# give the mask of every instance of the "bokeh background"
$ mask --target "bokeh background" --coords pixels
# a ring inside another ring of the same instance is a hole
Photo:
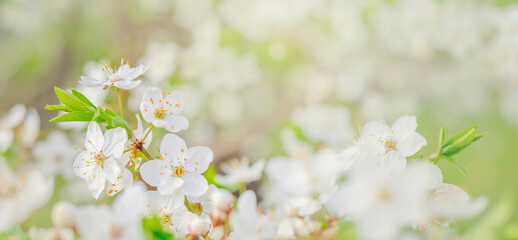
[[[150,69],[143,78],[141,89],[122,93],[128,104],[127,112],[137,112],[144,86],[157,85],[164,89],[185,91],[186,96],[184,113],[190,121],[190,128],[180,134],[191,145],[203,144],[212,147],[219,162],[235,156],[247,156],[252,160],[285,154],[287,142],[294,138],[315,146],[326,145],[339,149],[348,144],[357,132],[356,126],[373,119],[385,119],[388,123],[405,114],[417,115],[418,131],[428,139],[428,145],[423,152],[430,155],[436,148],[439,129],[444,126],[448,137],[468,126],[475,125],[488,134],[456,158],[467,167],[468,175],[463,177],[452,163],[440,162],[446,182],[458,184],[474,196],[485,195],[490,198],[490,206],[480,217],[455,225],[462,231],[470,231],[475,235],[507,239],[518,238],[518,140],[518,2],[513,0],[482,1],[470,0],[441,1],[437,0],[128,0],[106,1],[100,0],[1,0],[0,9],[0,112],[5,113],[18,102],[37,109],[41,119],[41,139],[54,129],[63,129],[80,140],[81,134],[72,125],[47,123],[56,113],[42,109],[45,105],[57,103],[53,87],[78,88],[98,104],[105,103],[117,109],[113,92],[84,88],[77,83],[81,75],[97,76],[100,72],[99,61],[108,61],[117,66],[122,56],[132,64],[150,64]],[[51,207],[46,207],[31,221],[43,227]],[[62,197],[58,190],[53,201]]]

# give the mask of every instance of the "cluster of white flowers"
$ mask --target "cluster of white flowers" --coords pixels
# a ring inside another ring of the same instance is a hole
[[[220,164],[223,175],[219,175],[209,168],[215,156],[210,148],[201,146],[189,147],[177,133],[189,127],[188,119],[180,115],[184,107],[183,94],[179,91],[165,92],[155,87],[148,87],[142,94],[140,114],[136,114],[137,129],[133,130],[123,125],[114,126],[112,122],[97,119],[88,123],[83,149],[78,152],[62,149],[72,147],[64,133],[55,131],[48,134],[48,139],[37,143],[32,152],[39,156],[40,170],[27,173],[27,177],[18,177],[2,162],[1,186],[0,212],[3,216],[0,231],[7,230],[14,224],[24,222],[34,210],[46,203],[52,192],[53,180],[45,176],[62,175],[68,182],[72,168],[76,176],[86,181],[87,188],[94,199],[116,197],[112,205],[77,205],[64,201],[55,204],[52,211],[52,228],[32,228],[29,234],[35,239],[72,239],[77,236],[83,239],[143,239],[152,231],[161,231],[179,238],[196,239],[289,239],[303,237],[338,237],[337,232],[343,223],[353,223],[360,239],[398,239],[409,232],[418,232],[441,227],[447,227],[454,221],[476,216],[485,208],[487,201],[484,197],[473,199],[460,187],[443,182],[441,171],[435,162],[416,154],[428,143],[416,130],[418,125],[414,116],[402,116],[390,126],[382,121],[371,121],[362,126],[358,137],[348,125],[350,114],[346,108],[310,106],[293,112],[293,123],[302,129],[286,127],[281,134],[286,155],[251,162],[247,157]],[[134,80],[149,67],[141,65],[132,69],[128,64],[124,72],[137,72],[123,79],[126,85],[138,89],[141,82]],[[158,128],[165,128],[156,156],[150,147],[157,136]],[[108,81],[105,89],[115,88],[121,105],[120,91],[115,83]],[[74,90],[78,101],[86,101],[84,96]],[[111,110],[103,110],[100,106],[95,110],[115,115]],[[264,184],[265,188],[256,188],[253,182]],[[141,115],[150,127],[144,129]],[[4,119],[15,118],[13,111]],[[314,149],[310,143],[323,144]],[[83,77],[80,83],[90,85]],[[297,134],[302,134],[308,138],[302,140]],[[70,161],[75,153],[75,163]],[[110,69],[103,65],[102,70]]]
[[[392,119],[406,113],[417,113],[424,102],[451,114],[481,111],[489,106],[491,91],[496,88],[501,112],[512,120],[518,119],[515,103],[518,87],[514,80],[518,75],[518,10],[465,1],[411,0],[389,1],[344,1],[294,0],[278,1],[201,0],[149,1],[135,0],[143,11],[152,12],[148,17],[171,22],[176,31],[158,31],[141,37],[147,46],[136,68],[123,59],[119,68],[109,66],[107,61],[87,63],[77,89],[96,106],[104,106],[110,90],[123,91],[118,103],[138,112],[136,130],[99,122],[59,122],[61,129],[75,129],[70,137],[63,131],[43,132],[47,138],[37,142],[40,122],[35,110],[18,104],[0,119],[0,154],[8,160],[0,160],[0,233],[26,221],[38,209],[45,205],[53,194],[54,177],[65,180],[66,193],[56,192],[57,196],[78,204],[58,203],[53,208],[53,229],[31,229],[33,239],[143,239],[149,229],[142,227],[142,220],[157,218],[164,230],[179,237],[221,239],[260,239],[310,237],[335,237],[344,223],[351,223],[361,239],[402,239],[409,232],[430,231],[479,214],[486,206],[486,198],[471,199],[463,188],[444,182],[440,168],[417,153],[428,143],[418,132],[415,116],[402,116],[390,126],[381,121],[367,122],[356,135],[351,123],[382,118]],[[36,32],[44,24],[55,22],[76,3],[70,1],[55,9],[31,4],[0,4],[0,32]],[[285,119],[290,119],[288,126],[282,126],[280,146],[264,141],[266,133],[282,124]],[[213,161],[239,154],[251,156],[216,165],[222,174],[213,174],[209,168]],[[116,197],[112,206],[80,204],[110,197]],[[0,72],[1,79],[14,75],[18,68],[6,64]],[[14,156],[33,158],[37,163],[18,161]],[[270,156],[278,147],[285,151],[285,156]],[[213,150],[201,146],[187,147],[187,143],[214,146]],[[100,2],[92,1],[81,5],[86,8]],[[107,4],[102,7],[104,13],[114,6]],[[79,136],[86,126],[86,138]],[[10,43],[0,47],[7,52]],[[35,8],[47,9],[42,13]]]

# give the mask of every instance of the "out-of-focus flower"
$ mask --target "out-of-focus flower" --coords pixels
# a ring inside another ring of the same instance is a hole
[[[250,165],[249,159],[245,157],[242,157],[241,160],[236,159],[232,159],[229,163],[225,163],[221,164],[220,169],[227,175],[216,175],[215,181],[219,183],[226,185],[234,184],[239,183],[247,183],[259,180],[261,177],[263,169],[265,164],[265,160],[261,159]]]
[[[29,235],[31,240],[57,240],[55,239],[64,240],[73,240],[75,239],[74,232],[72,229],[64,228],[51,228],[47,229],[43,228],[34,228],[34,227],[29,230]]]
[[[140,106],[141,113],[146,121],[157,127],[162,127],[171,132],[175,132],[175,133],[188,128],[189,124],[187,119],[183,116],[179,115],[183,106],[183,93],[178,91],[172,92],[168,92],[166,96],[159,88],[151,87],[144,92],[143,101]]]
[[[370,121],[363,128],[359,142],[360,150],[377,156],[381,165],[397,166],[393,171],[399,171],[405,168],[406,162],[405,157],[409,157],[419,151],[422,147],[426,145],[426,139],[418,133],[416,131],[417,125],[415,116],[403,116],[396,120],[391,127],[387,126],[383,121]],[[386,163],[387,160],[393,161],[397,161],[399,164]]]
[[[325,199],[326,194],[331,191],[340,173],[347,171],[343,168],[351,165],[338,160],[338,155],[331,150],[327,149],[323,149],[307,159],[293,159],[281,157],[270,159],[266,167],[266,173],[274,188],[279,188],[287,197],[286,201],[291,205],[298,208],[298,214],[302,216],[310,215],[321,209],[322,203]]]
[[[47,139],[37,142],[32,150],[32,155],[39,161],[40,169],[46,174],[53,176],[59,174],[68,179],[74,175],[72,170],[70,167],[72,164],[76,155],[72,145],[66,134],[60,131],[53,131],[48,135]]]
[[[189,212],[184,204],[184,196],[179,190],[167,196],[162,195],[156,191],[149,191],[145,193],[147,200],[146,205],[147,212],[149,216],[156,214],[165,230],[172,232],[179,232],[185,235],[189,233],[189,220],[193,213]]]
[[[146,55],[139,59],[139,62],[145,65],[154,66],[145,73],[148,79],[156,83],[160,83],[170,77],[171,77],[176,67],[176,62],[178,55],[178,46],[174,42],[160,43],[153,42],[148,44],[146,50]]]
[[[192,214],[188,224],[189,235],[195,237],[201,236],[205,236],[210,233],[211,227],[210,218],[208,219],[201,216],[195,215],[197,214]]]
[[[210,196],[210,201],[211,205],[210,214],[212,221],[213,226],[216,227],[224,223],[229,215],[231,209],[234,202],[235,197],[229,191],[222,189],[215,189]]]
[[[315,105],[297,109],[293,112],[292,119],[296,125],[300,126],[305,136],[310,140],[317,142],[322,142],[331,147],[339,146],[350,140],[352,136],[352,130],[350,126],[350,113],[347,108],[338,106],[322,105]]]
[[[13,142],[14,138],[14,133],[13,129],[22,123],[22,122],[25,117],[27,111],[25,106],[21,104],[17,104],[11,108],[7,114],[0,120],[0,152],[4,152],[10,147]]]
[[[58,228],[74,228],[76,224],[75,221],[76,219],[75,215],[77,210],[76,207],[72,203],[62,201],[55,204],[52,209],[51,218],[53,225]]]
[[[164,138],[160,147],[161,155],[161,159],[157,160],[152,160],[144,163],[140,168],[141,174],[144,181],[152,186],[157,186],[158,191],[162,194],[168,195],[179,189],[186,195],[196,197],[205,193],[209,187],[206,179],[202,174],[206,171],[213,159],[213,153],[209,148],[199,146],[187,148],[185,141],[176,135],[172,134],[167,134]]]
[[[147,194],[145,194],[145,188],[143,184],[137,184],[133,187],[128,189],[116,199],[112,207],[102,206],[87,206],[79,208],[76,213],[77,230],[82,239],[94,240],[95,239],[105,239],[109,240],[122,239],[131,239],[138,240],[144,238],[142,228],[142,218],[145,214],[145,206]]]
[[[280,133],[283,147],[286,154],[290,157],[298,159],[304,159],[308,157],[313,151],[312,146],[309,142],[298,139],[296,134],[293,129],[287,128],[283,128]]]
[[[426,201],[428,192],[427,187],[433,176],[422,163],[412,163],[402,172],[395,174],[382,168],[373,167],[362,169],[362,173],[351,175],[345,183],[339,187],[335,193],[331,196],[326,205],[328,210],[338,216],[348,219],[352,219],[356,223],[361,237],[368,239],[393,239],[399,232],[402,227],[406,225],[410,225],[414,221],[421,218],[426,210]]]
[[[49,200],[52,195],[54,188],[54,183],[53,178],[46,177],[42,174],[35,170],[25,173],[16,174],[7,164],[6,159],[0,159],[0,217],[0,233],[15,225],[20,224],[27,220],[34,211],[44,206]]]
[[[428,191],[427,204],[427,211],[422,220],[416,222],[416,226],[420,229],[425,229],[433,225],[439,225],[445,227],[449,226],[454,220],[472,217],[477,215],[487,206],[487,198],[481,197],[475,200],[471,200],[467,193],[456,185],[444,183],[443,182],[441,170],[435,165],[430,163],[422,163],[425,170],[429,172],[431,177],[429,183],[426,187]]]
[[[20,133],[22,146],[26,148],[32,147],[32,146],[36,140],[39,135],[40,127],[40,118],[37,111],[33,108],[31,108],[27,111],[27,115],[25,120],[21,126]]]
[[[233,231],[237,238],[238,239],[252,240],[253,239],[274,239],[276,234],[277,223],[274,219],[270,219],[270,217],[258,212],[257,207],[257,202],[255,192],[248,190],[241,195],[237,201],[237,205],[236,210],[232,211],[230,215],[230,224]]]
[[[308,217],[304,218],[296,217],[288,217],[280,220],[277,232],[277,237],[279,238],[286,239],[300,237],[310,237],[312,233],[316,233],[319,229],[320,231],[321,223],[312,219]]]
[[[116,183],[117,178],[122,171],[116,162],[116,158],[120,158],[124,149],[124,145],[128,139],[126,131],[120,127],[118,128],[108,130],[103,134],[99,126],[96,122],[91,122],[88,126],[85,143],[86,149],[78,155],[74,163],[74,172],[77,176],[86,180],[89,189],[96,200],[104,188],[106,180],[113,184]]]
[[[106,75],[106,79],[95,79],[91,77],[85,76],[81,76],[80,83],[86,86],[91,87],[109,87],[114,86],[118,88],[123,89],[129,90],[134,88],[140,84],[141,80],[134,80],[146,72],[149,66],[140,65],[134,68],[130,67],[129,63],[124,63],[124,58],[121,61],[121,67],[117,68],[107,65],[106,62],[99,64],[103,65],[102,70]]]

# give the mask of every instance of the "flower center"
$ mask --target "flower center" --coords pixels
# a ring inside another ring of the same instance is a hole
[[[164,214],[159,217],[159,218],[162,225],[162,226],[166,226],[171,224],[172,222],[172,218],[171,214]]]
[[[184,175],[185,171],[183,166],[179,165],[181,166],[177,166],[173,168],[172,169],[172,176],[176,177],[180,177]]]
[[[379,202],[386,203],[390,202],[392,199],[391,192],[390,194],[389,190],[387,186],[384,186],[380,191],[378,194],[378,198]]]
[[[384,142],[385,151],[388,152],[395,150],[396,150],[396,142],[391,139],[386,139]]]
[[[94,159],[95,163],[101,167],[103,167],[104,163],[106,159],[106,158],[103,153],[102,150],[101,152],[95,155],[93,161]]]
[[[122,79],[118,76],[115,77],[109,80],[109,82],[114,83],[118,82]]]
[[[158,119],[163,119],[165,117],[167,110],[165,110],[162,108],[158,109],[156,109],[155,112],[155,118]]]

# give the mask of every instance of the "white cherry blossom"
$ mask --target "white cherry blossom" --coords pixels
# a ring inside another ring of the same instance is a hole
[[[53,131],[48,136],[46,140],[43,140],[36,143],[32,150],[32,154],[39,163],[41,171],[52,176],[59,174],[68,179],[74,175],[70,166],[73,162],[76,155],[76,151],[68,138],[64,132],[58,131]]]
[[[226,185],[241,183],[247,183],[259,180],[261,178],[263,169],[265,165],[265,160],[263,159],[258,160],[254,163],[250,165],[249,158],[244,157],[240,160],[236,159],[232,159],[229,163],[221,163],[221,170],[227,175],[216,175],[215,181],[219,183]]]
[[[160,147],[161,159],[153,160],[144,163],[140,168],[141,174],[144,181],[152,186],[156,186],[158,191],[162,194],[168,195],[179,189],[186,195],[195,197],[200,196],[206,192],[208,188],[208,182],[202,174],[208,169],[210,163],[213,159],[213,153],[209,148],[199,146],[187,148],[184,140],[174,134],[167,134],[164,138]]]
[[[140,106],[141,113],[145,120],[154,126],[164,128],[171,132],[175,133],[188,128],[189,124],[188,120],[183,116],[179,115],[183,106],[183,93],[178,91],[165,93],[158,88],[150,87],[144,92],[143,101]]]
[[[128,138],[126,131],[121,128],[109,129],[103,134],[99,126],[96,122],[91,122],[88,126],[85,143],[86,149],[78,155],[74,163],[74,172],[77,176],[86,180],[89,189],[96,200],[104,188],[106,180],[112,184],[116,183],[117,179],[121,172],[120,168],[117,164],[116,159],[120,158],[124,149],[124,145]]]
[[[194,213],[189,212],[184,204],[185,198],[181,192],[177,191],[170,195],[166,196],[162,195],[156,191],[149,191],[145,193],[147,201],[145,204],[148,216],[156,215],[159,219],[161,224],[165,230],[172,232],[177,232],[181,233],[185,235],[189,233],[189,221],[193,214]]]
[[[404,169],[406,162],[405,158],[413,155],[418,152],[421,148],[427,144],[426,139],[418,133],[416,131],[417,125],[415,116],[403,116],[396,120],[391,127],[382,121],[371,121],[364,125],[358,144],[361,152],[370,155],[375,155],[379,158],[378,163],[381,165],[389,165],[394,166],[394,164],[385,162],[390,158],[393,161],[397,161],[399,166],[393,170],[398,171]]]
[[[250,190],[246,190],[239,198],[237,202],[236,210],[231,212],[230,219],[230,223],[231,227],[234,232],[236,239],[246,240],[267,239],[272,239],[276,236],[277,222],[273,219],[270,218],[273,217],[258,213],[256,196],[254,192]]]
[[[143,239],[142,219],[145,215],[146,211],[145,205],[146,201],[145,186],[141,183],[127,190],[115,200],[114,204],[110,207],[102,205],[98,206],[89,205],[78,209],[75,216],[76,228],[82,239],[88,240],[101,239],[111,240],[124,239],[136,240]]]
[[[464,190],[457,186],[452,184],[443,183],[443,179],[441,171],[438,166],[430,163],[422,163],[424,168],[430,173],[431,178],[427,187],[428,192],[427,197],[427,205],[426,210],[427,212],[422,220],[417,222],[417,228],[423,230],[433,225],[438,225],[446,227],[455,220],[468,218],[478,214],[487,206],[487,199],[483,197],[473,200],[471,200],[468,194]]]
[[[86,76],[82,76],[80,82],[82,84],[89,87],[109,87],[113,86],[118,88],[127,90],[132,89],[138,86],[141,82],[141,80],[137,80],[135,79],[146,72],[149,66],[140,65],[134,68],[130,67],[129,62],[124,63],[124,59],[122,59],[120,67],[118,68],[107,65],[106,62],[100,63],[102,66],[102,70],[105,74],[106,78],[101,79],[97,79],[90,77]]]

